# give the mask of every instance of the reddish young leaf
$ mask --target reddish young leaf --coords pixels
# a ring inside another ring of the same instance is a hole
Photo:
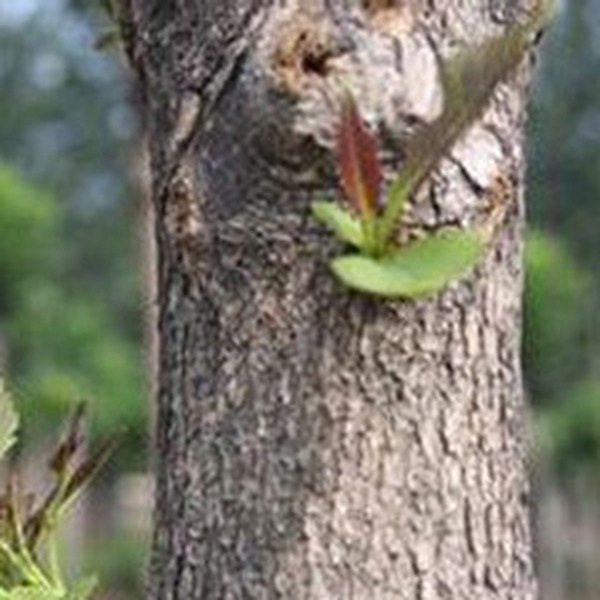
[[[112,436],[103,441],[97,449],[88,458],[84,460],[75,468],[69,481],[65,487],[62,498],[62,503],[65,504],[78,494],[96,475],[108,460],[119,443],[119,434],[113,434]]]
[[[49,465],[52,471],[60,477],[63,475],[69,462],[83,445],[84,441],[84,424],[86,408],[85,403],[81,402],[76,407],[71,415],[64,435],[60,442],[52,454],[49,461]]]
[[[378,209],[381,180],[381,169],[377,155],[377,140],[367,128],[358,111],[357,104],[349,92],[345,97],[342,109],[342,117],[338,133],[337,148],[337,156],[341,185],[347,198],[353,206],[363,217],[371,215]]]

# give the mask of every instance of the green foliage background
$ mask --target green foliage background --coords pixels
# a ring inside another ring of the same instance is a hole
[[[54,428],[64,415],[65,405],[83,397],[91,403],[96,433],[105,434],[118,428],[125,428],[124,465],[143,467],[143,446],[139,446],[146,433],[145,403],[143,399],[139,279],[136,260],[135,207],[129,200],[125,163],[127,140],[135,130],[134,120],[126,103],[126,91],[116,59],[93,51],[94,29],[87,15],[59,3],[27,12],[4,8],[0,39],[0,163],[0,334],[7,352],[8,370],[24,412],[24,420],[37,435]]]
[[[137,125],[128,103],[128,87],[116,56],[93,50],[101,15],[87,3],[76,6],[64,0],[0,2],[0,372],[7,373],[24,428],[22,448],[38,447],[55,432],[71,405],[81,399],[89,401],[94,439],[122,430],[122,444],[94,490],[94,503],[113,507],[120,475],[146,468],[146,444],[149,414],[144,381],[143,330],[138,255],[139,235],[138,210],[128,179],[127,158]],[[142,597],[140,587],[144,542],[138,537],[109,537],[116,516],[105,514],[103,535],[93,534],[84,563],[103,577],[103,587],[128,598]]]
[[[558,15],[543,44],[539,68],[533,91],[528,137],[529,149],[528,203],[531,221],[538,230],[529,236],[527,255],[524,348],[526,382],[539,418],[541,437],[552,467],[563,477],[574,479],[584,472],[593,478],[600,467],[600,312],[600,272],[598,265],[600,254],[600,71],[600,4],[595,0],[567,0],[557,3]]]

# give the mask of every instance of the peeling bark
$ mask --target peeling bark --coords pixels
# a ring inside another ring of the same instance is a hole
[[[433,298],[411,302],[377,300],[342,290],[325,267],[334,243],[309,216],[309,201],[338,194],[331,154],[340,80],[353,87],[362,110],[382,139],[389,176],[401,160],[403,143],[415,128],[439,114],[442,104],[436,55],[449,56],[456,48],[498,31],[524,14],[514,1],[404,1],[129,0],[127,48],[147,98],[159,262],[160,362],[156,447],[157,491],[149,599],[380,600],[534,600],[537,592],[532,567],[523,435],[524,410],[519,356],[523,169],[522,133],[526,69],[499,89],[489,110],[447,159],[409,212],[411,223],[426,227],[471,222],[499,188],[512,205],[498,239],[477,271]]]

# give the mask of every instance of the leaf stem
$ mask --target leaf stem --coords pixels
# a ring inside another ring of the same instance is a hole
[[[65,587],[61,572],[59,559],[58,544],[56,533],[52,534],[48,540],[48,564],[50,575],[54,585],[60,593],[64,593]]]

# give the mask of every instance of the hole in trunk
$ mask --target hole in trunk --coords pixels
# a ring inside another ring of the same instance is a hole
[[[276,73],[290,89],[298,89],[310,83],[311,79],[316,77],[323,78],[330,74],[331,68],[330,60],[338,53],[333,48],[332,41],[326,28],[314,20],[303,16],[295,15],[295,17],[280,27],[273,57],[273,65]]]
[[[308,52],[302,57],[301,64],[302,70],[307,74],[312,74],[323,77],[329,73],[328,60],[331,56],[330,52],[326,51],[326,48],[318,47]]]

